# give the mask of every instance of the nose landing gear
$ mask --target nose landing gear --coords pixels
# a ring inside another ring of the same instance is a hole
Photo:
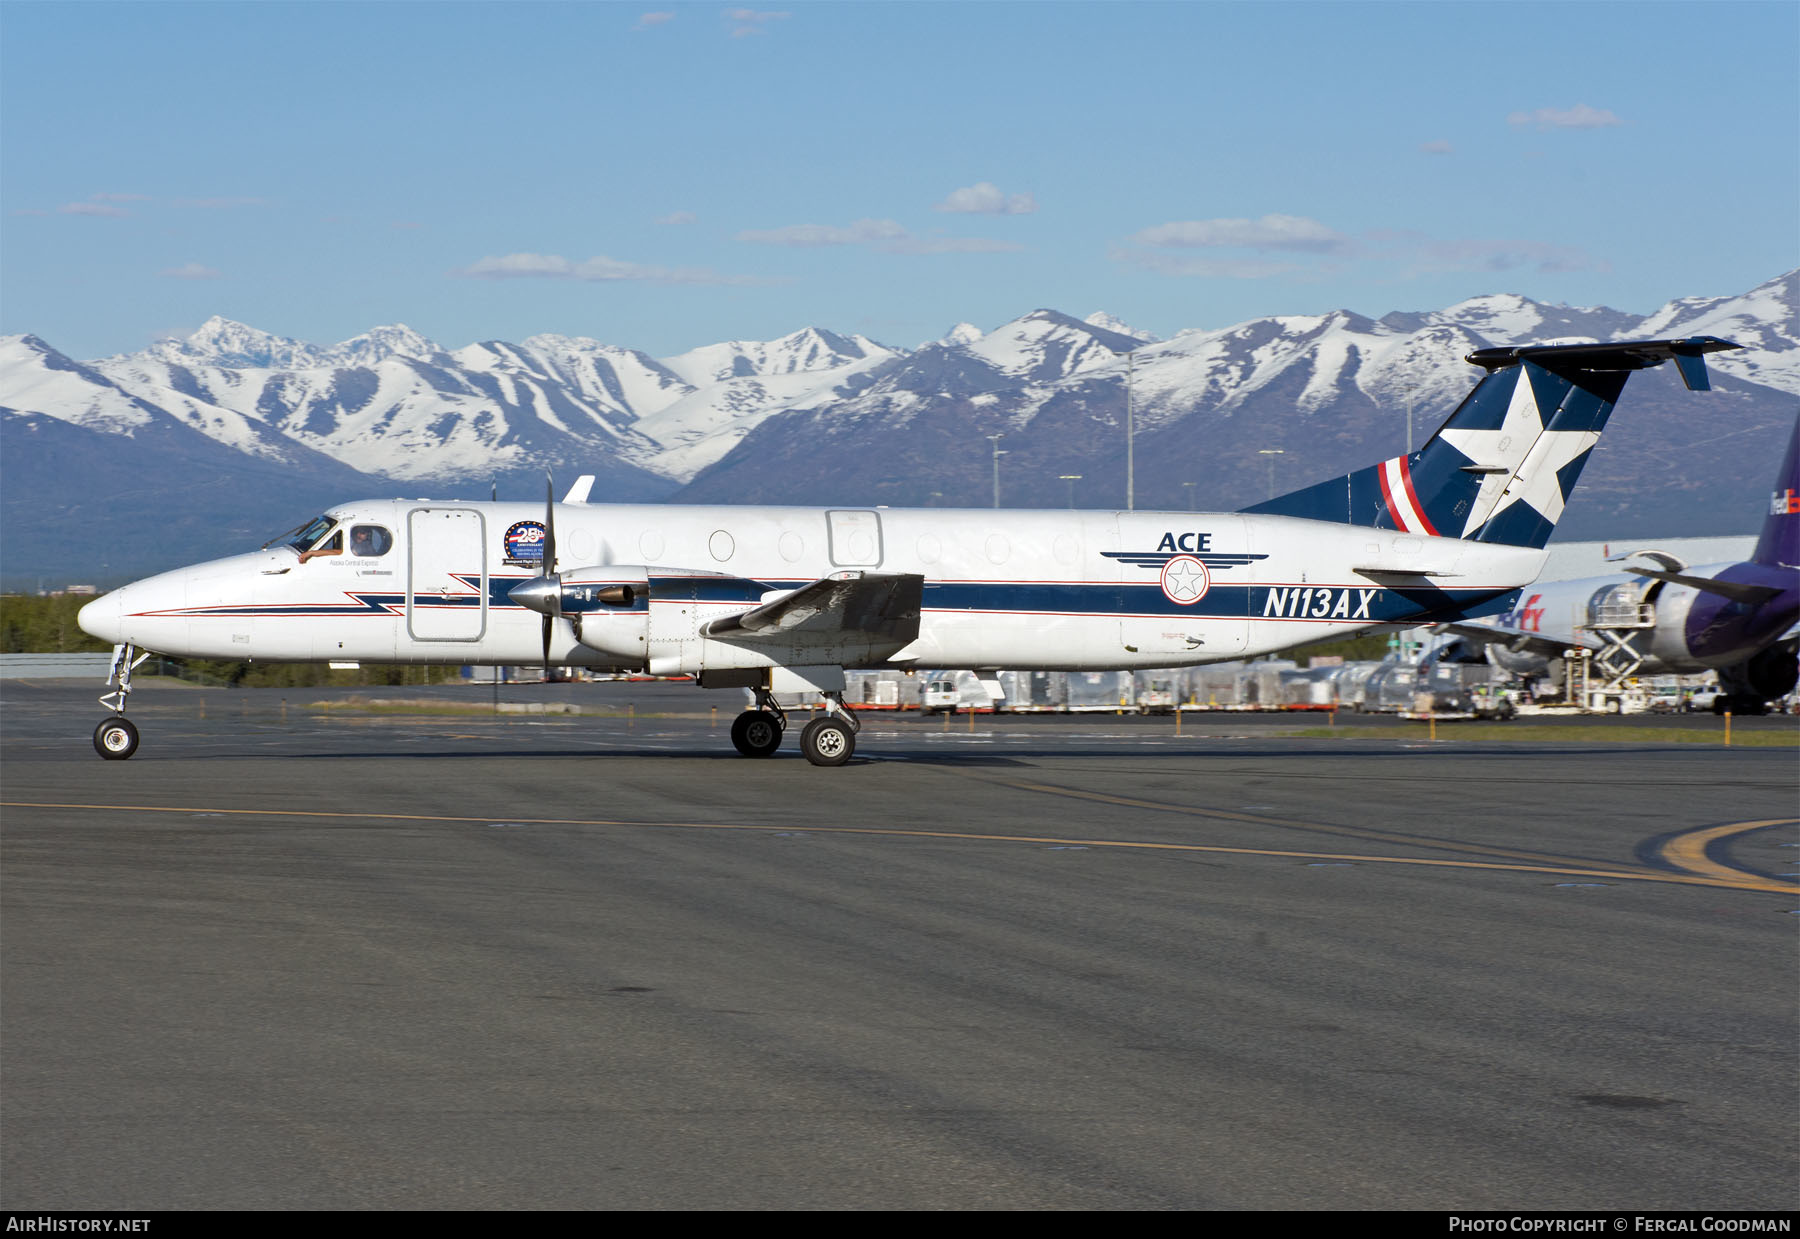
[[[99,703],[115,711],[115,717],[104,720],[95,729],[93,741],[97,753],[106,760],[126,760],[134,754],[139,744],[139,731],[124,715],[131,688],[132,670],[150,656],[148,652],[140,653],[131,644],[115,645],[107,682],[110,691],[100,696]]]
[[[139,743],[139,733],[134,724],[124,717],[119,717],[105,720],[96,727],[93,739],[96,750],[102,758],[109,760],[126,760],[135,752]]]

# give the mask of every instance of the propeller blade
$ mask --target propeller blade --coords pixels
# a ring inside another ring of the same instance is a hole
[[[560,612],[560,582],[556,572],[556,555],[554,513],[554,482],[550,471],[546,469],[546,494],[545,537],[541,566],[544,578],[550,582],[555,591],[555,605],[553,610],[546,610],[542,624],[543,678],[547,683],[551,678],[551,650],[554,616]]]
[[[544,575],[551,576],[556,575],[556,547],[554,513],[554,485],[550,473],[546,470],[546,516],[545,523],[546,533],[542,564]]]

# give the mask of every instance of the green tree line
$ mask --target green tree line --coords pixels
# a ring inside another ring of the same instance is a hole
[[[333,670],[323,664],[190,659],[168,659],[176,674],[208,683],[276,687],[312,687],[330,685],[352,687],[437,683],[459,678],[458,668],[399,665],[366,666],[356,670]],[[31,653],[109,652],[112,645],[87,635],[79,626],[76,615],[94,597],[77,595],[44,596],[0,594],[0,653]],[[138,674],[150,673],[153,665],[146,663]]]

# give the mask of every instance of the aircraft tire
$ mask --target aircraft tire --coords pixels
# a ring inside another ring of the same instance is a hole
[[[126,760],[134,754],[139,744],[139,733],[134,724],[124,717],[116,717],[105,720],[97,726],[93,738],[94,747],[99,755],[106,760]]]
[[[855,747],[855,736],[848,726],[838,719],[828,716],[814,719],[802,730],[801,748],[808,761],[817,766],[841,766],[851,760]]]
[[[783,738],[783,730],[775,715],[765,711],[749,710],[738,715],[731,727],[732,742],[739,752],[746,757],[769,757],[779,749]]]

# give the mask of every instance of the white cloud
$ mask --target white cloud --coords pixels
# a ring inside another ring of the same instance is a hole
[[[1577,247],[1525,240],[1501,240],[1469,239],[1440,241],[1425,239],[1416,244],[1409,274],[1444,271],[1482,271],[1495,273],[1529,269],[1544,274],[1589,271],[1605,273],[1611,270],[1610,263],[1593,257]]]
[[[122,208],[97,202],[73,202],[64,204],[55,209],[61,214],[111,218],[120,218],[127,217],[132,213]]]
[[[1592,108],[1584,103],[1568,109],[1541,108],[1531,112],[1517,111],[1508,115],[1508,123],[1516,127],[1533,126],[1540,130],[1564,128],[1588,129],[1618,126],[1624,123],[1618,116],[1609,110]]]
[[[1037,208],[1031,193],[1004,194],[995,184],[983,181],[971,186],[954,190],[941,202],[935,205],[933,209],[941,212],[1009,215],[1034,213]]]
[[[98,202],[129,202],[150,201],[147,195],[131,193],[117,193],[101,192],[90,195],[90,200]]]
[[[1445,155],[1452,154],[1455,150],[1449,141],[1440,139],[1425,142],[1420,145],[1419,150],[1423,153]]]
[[[793,15],[786,11],[761,11],[745,8],[735,8],[726,11],[726,16],[737,24],[731,32],[731,38],[742,38],[765,33],[766,26],[771,22],[789,19]]]
[[[631,29],[636,30],[646,30],[673,21],[676,15],[672,12],[660,11],[644,12]]]
[[[240,196],[236,197],[188,198],[173,200],[173,205],[184,208],[211,209],[232,209],[240,207],[268,205],[268,200],[260,197]]]
[[[221,271],[193,262],[189,262],[179,267],[164,270],[158,273],[160,277],[188,280],[205,280],[221,278]]]
[[[752,243],[802,247],[872,244],[907,237],[907,230],[894,220],[861,219],[845,227],[811,224],[791,225],[769,230],[744,230],[735,235],[737,240]]]
[[[1172,223],[1144,230],[1108,251],[1111,260],[1159,274],[1189,278],[1244,279],[1288,278],[1307,280],[1342,274],[1353,264],[1385,272],[1389,278],[1406,279],[1443,271],[1505,272],[1527,270],[1543,274],[1583,271],[1607,272],[1610,264],[1574,246],[1531,240],[1474,238],[1438,239],[1416,231],[1371,229],[1351,238],[1317,221],[1289,216],[1265,216],[1258,220],[1219,220]],[[1197,256],[1179,252],[1190,247],[1289,252],[1283,257],[1249,255]]]
[[[912,255],[956,253],[989,253],[1022,252],[1026,247],[1015,242],[983,238],[927,237],[908,236],[876,246],[883,252]]]
[[[1171,222],[1142,230],[1131,238],[1135,243],[1158,248],[1237,248],[1267,250],[1289,250],[1326,253],[1342,251],[1350,247],[1350,239],[1314,219],[1289,215],[1270,214],[1254,220],[1225,218],[1208,220]]]
[[[1189,278],[1238,279],[1260,279],[1306,275],[1310,269],[1291,261],[1256,259],[1224,259],[1191,257],[1160,251],[1113,246],[1109,254],[1112,259],[1157,274]]]
[[[697,222],[697,217],[695,213],[688,211],[677,211],[667,215],[659,217],[654,221],[657,225],[670,226],[675,226],[691,224]]]
[[[977,238],[962,238],[915,235],[892,219],[861,219],[847,226],[808,224],[792,225],[774,229],[740,231],[735,239],[745,242],[803,248],[862,245],[887,253],[910,255],[966,253],[1016,252],[1025,248],[1014,242]]]
[[[467,277],[495,279],[518,278],[540,278],[567,279],[585,282],[614,282],[631,281],[664,284],[713,285],[750,285],[770,282],[754,277],[726,275],[703,268],[672,268],[635,263],[599,255],[578,263],[557,255],[516,253],[511,255],[485,257],[453,274]]]

